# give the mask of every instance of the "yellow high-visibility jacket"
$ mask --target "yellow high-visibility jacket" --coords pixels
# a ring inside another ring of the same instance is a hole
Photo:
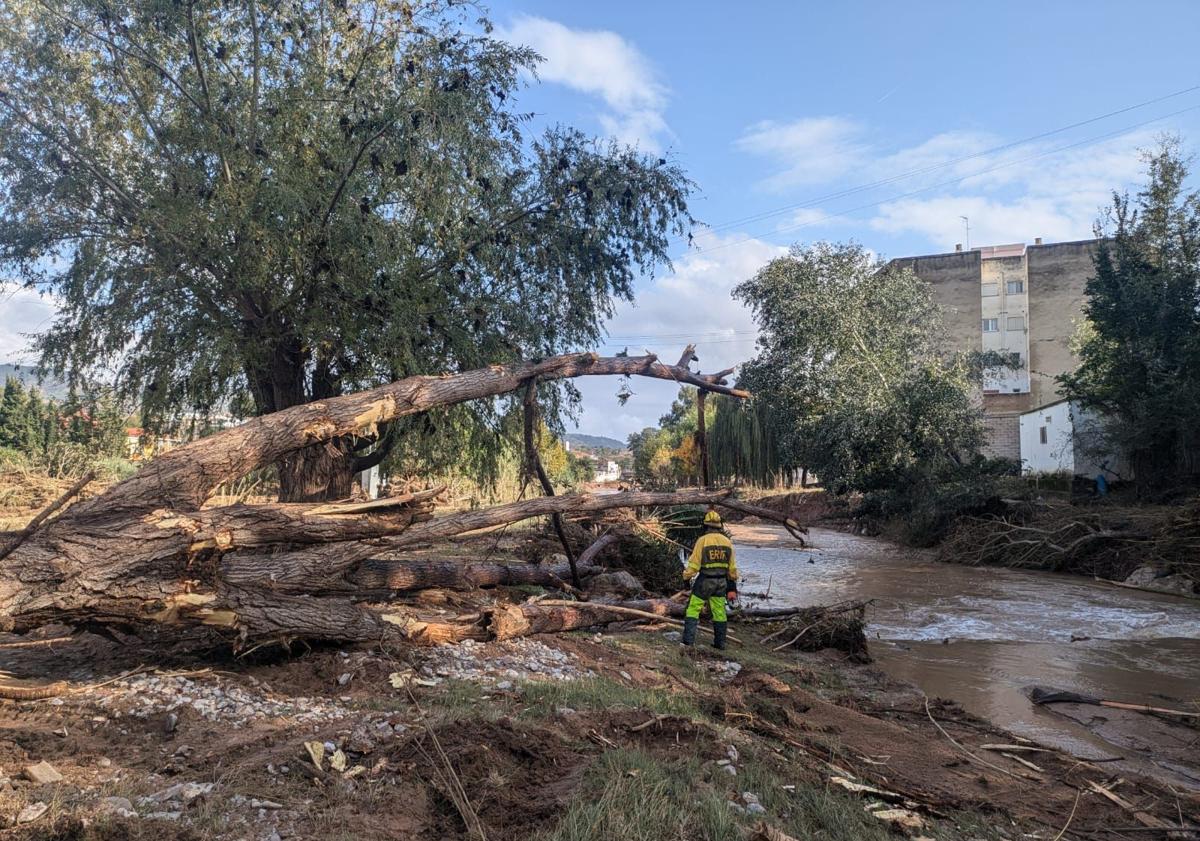
[[[732,542],[722,533],[713,531],[705,533],[696,541],[687,566],[683,574],[684,580],[689,580],[702,571],[717,574],[723,573],[731,581],[737,581],[738,575]]]

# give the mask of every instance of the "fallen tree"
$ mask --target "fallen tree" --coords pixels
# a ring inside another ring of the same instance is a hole
[[[390,631],[388,611],[363,605],[360,597],[388,578],[374,578],[366,562],[470,531],[541,516],[634,507],[688,504],[738,505],[728,489],[666,493],[576,494],[536,498],[491,508],[432,517],[437,488],[369,503],[299,503],[203,507],[217,487],[307,448],[329,446],[346,436],[376,436],[381,425],[406,415],[517,390],[534,380],[599,375],[636,375],[666,379],[737,397],[749,395],[725,384],[724,374],[700,375],[681,365],[663,365],[654,356],[605,358],[585,352],[437,377],[412,377],[363,392],[299,406],[262,417],[158,456],[132,477],[71,508],[31,533],[0,564],[0,630],[23,630],[51,621],[82,621],[134,628],[144,625],[214,628],[241,641],[300,637],[345,640],[377,639]],[[798,535],[798,524],[784,523]]]
[[[540,633],[553,633],[607,625],[620,622],[655,620],[677,620],[684,616],[685,604],[671,599],[656,598],[614,602],[587,602],[539,599],[519,604],[498,605],[468,616],[430,619],[404,615],[392,615],[388,618],[409,641],[425,644],[454,643],[469,639],[481,641],[510,639]],[[803,631],[776,647],[811,651],[826,648],[837,649],[863,661],[867,661],[863,602],[849,602],[828,607],[816,606],[788,609],[787,623],[763,640],[768,641],[796,625]],[[737,622],[753,617],[778,623],[781,617],[773,611],[764,616],[757,609],[738,611]]]

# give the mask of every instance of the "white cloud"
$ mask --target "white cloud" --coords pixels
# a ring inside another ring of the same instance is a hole
[[[757,329],[750,310],[730,296],[734,285],[752,277],[768,260],[786,253],[786,249],[734,232],[719,236],[708,232],[697,235],[696,248],[675,263],[675,270],[639,291],[635,303],[622,305],[607,326],[611,338],[602,350],[607,356],[628,347],[630,354],[654,353],[674,364],[686,343],[695,341],[699,360],[692,369],[711,373],[746,361],[754,354]],[[583,433],[609,435],[623,440],[630,432],[657,425],[659,417],[667,411],[679,388],[675,383],[635,377],[630,385],[635,395],[621,408],[615,397],[618,385],[609,378],[581,378],[576,381],[584,396],[583,411],[577,426]]]
[[[1050,144],[1028,145],[994,154],[986,154],[927,176],[932,184],[964,175],[971,176],[928,197],[909,197],[882,204],[870,224],[874,229],[893,234],[913,233],[926,237],[937,250],[948,249],[965,238],[962,216],[970,218],[972,246],[1031,241],[1039,236],[1050,242],[1092,237],[1094,223],[1101,209],[1110,203],[1112,190],[1140,179],[1143,165],[1137,151],[1153,144],[1152,132],[1137,132],[1094,144],[1060,151]]]
[[[869,153],[863,139],[864,127],[856,121],[837,116],[808,117],[786,122],[768,120],[749,126],[734,145],[743,151],[770,159],[783,168],[761,184],[768,189],[780,191],[799,186],[833,181],[860,166]]]
[[[632,44],[614,32],[599,30],[574,30],[554,21],[534,16],[519,16],[511,26],[498,28],[496,35],[506,41],[531,47],[546,60],[538,66],[539,78],[599,98],[607,109],[597,115],[606,133],[619,140],[652,152],[660,151],[662,137],[670,133],[663,114],[667,101],[667,90],[661,83],[647,58]]]
[[[56,311],[53,298],[41,295],[12,282],[0,282],[0,363],[17,363],[30,364],[35,360],[29,350],[28,334],[39,332],[49,327]]]

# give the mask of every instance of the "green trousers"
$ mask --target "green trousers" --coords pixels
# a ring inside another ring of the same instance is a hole
[[[710,596],[707,600],[711,613],[713,622],[727,622],[726,605],[727,601],[724,595]],[[706,600],[692,593],[689,599],[685,613],[686,618],[698,619]]]

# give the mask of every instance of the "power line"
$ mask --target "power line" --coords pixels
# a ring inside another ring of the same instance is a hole
[[[908,171],[889,177],[824,195],[798,203],[784,206],[722,223],[706,226],[710,231],[719,231],[768,218],[795,210],[808,208],[833,200],[873,189],[912,177],[943,169],[960,163],[1004,151],[1110,118],[1200,90],[1200,84],[1172,93],[1151,99],[1097,116],[974,153]]]
[[[1130,133],[1147,125],[1199,109],[1200,105],[1194,105],[1108,133],[1000,164],[920,188],[834,213],[827,214],[821,218],[775,229],[769,233],[775,234],[787,232],[824,223],[832,219],[848,216],[849,214],[924,193],[1023,163]],[[757,236],[748,236],[743,239],[699,249],[696,253],[704,254],[730,247],[760,241]]]

